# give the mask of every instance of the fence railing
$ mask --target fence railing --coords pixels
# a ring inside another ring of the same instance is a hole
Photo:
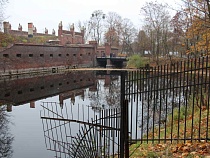
[[[193,141],[210,141],[209,113],[210,87],[210,75],[209,56],[197,59],[191,59],[171,64],[154,67],[149,69],[143,68],[135,71],[121,72],[120,77],[121,86],[120,87],[120,107],[109,109],[101,109],[96,113],[80,107],[78,110],[72,110],[72,106],[64,105],[59,105],[55,103],[43,103],[43,111],[41,117],[43,123],[43,127],[46,145],[49,150],[55,151],[57,157],[116,157],[125,158],[130,157],[129,146],[134,143],[142,144],[143,143],[167,143]],[[62,110],[58,110],[58,106],[62,106]]]
[[[182,142],[200,140],[209,141],[210,139],[209,113],[210,85],[210,72],[209,57],[203,57],[198,59],[191,59],[167,65],[158,66],[148,70],[146,69],[142,69],[133,72],[129,72],[125,85],[126,88],[125,93],[125,98],[129,101],[127,114],[129,122],[128,133],[129,131],[129,143],[146,143],[150,142],[157,143],[164,142],[162,143],[177,141],[184,141]]]

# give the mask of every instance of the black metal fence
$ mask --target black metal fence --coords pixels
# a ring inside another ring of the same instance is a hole
[[[133,72],[129,72],[126,82],[126,86],[125,99],[129,100],[129,105],[127,113],[128,121],[128,128],[129,138],[128,143],[146,143],[150,142],[157,143],[163,143],[177,141],[177,142],[184,141],[182,142],[200,140],[209,141],[210,137],[209,117],[210,81],[210,72],[209,57],[203,57],[198,59],[191,59],[171,64],[159,66],[151,69],[143,69]]]
[[[130,145],[134,143],[142,144],[151,142],[156,143],[195,141],[209,141],[210,137],[209,120],[210,78],[210,66],[208,57],[204,57],[197,59],[191,59],[171,64],[156,67],[148,69],[140,69],[136,71],[125,72],[121,72],[120,76],[121,86],[120,108],[100,109],[97,113],[89,111],[90,108],[78,107],[78,110],[72,110],[72,106],[53,103],[43,103],[43,111],[41,116],[47,150],[55,151],[57,157],[118,157],[122,158],[130,156],[129,149]]]
[[[49,150],[54,152],[56,158],[83,158],[104,157],[108,157],[112,156],[119,155],[120,149],[119,151],[120,144],[119,140],[120,130],[120,109],[104,109],[93,113],[90,107],[81,106],[75,109],[68,105],[63,105],[51,102],[46,102],[42,104],[43,110],[41,114],[46,147],[48,151]]]

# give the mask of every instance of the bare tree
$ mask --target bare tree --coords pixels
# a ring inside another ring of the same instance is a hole
[[[130,54],[129,55],[134,53],[134,51],[132,45],[137,35],[137,31],[132,22],[128,19],[123,19],[121,27],[121,34],[120,36],[122,44],[122,52],[125,52],[126,54]]]
[[[84,39],[85,43],[90,40],[91,40],[91,27],[89,23],[89,21],[86,21],[88,20],[82,22],[82,21],[79,20],[76,25],[76,26],[80,31],[83,30],[84,30]]]
[[[12,145],[12,141],[13,143],[14,138],[9,131],[9,127],[8,124],[10,123],[9,116],[6,112],[6,106],[2,105],[0,107],[0,134],[1,132],[0,137],[0,157],[3,158],[11,158],[13,154]]]
[[[93,12],[90,19],[89,23],[89,27],[87,28],[91,28],[88,30],[90,30],[90,34],[93,40],[94,39],[96,41],[100,44],[102,43],[102,35],[104,32],[104,25],[105,13],[104,15],[103,11],[99,10],[97,10]]]
[[[157,2],[157,1],[155,2],[146,2],[144,6],[141,8],[141,12],[144,14],[145,18],[145,24],[144,28],[145,28],[147,33],[150,38],[151,50],[151,52],[156,59],[158,65],[159,58],[160,55],[163,55],[168,54],[168,50],[169,51],[167,43],[168,39],[168,33],[170,30],[170,18],[168,10],[167,11],[168,5],[166,4],[162,4]]]
[[[105,26],[106,30],[105,37],[104,37],[107,42],[111,43],[112,46],[116,46],[119,47],[120,41],[121,30],[122,24],[122,17],[118,14],[115,12],[109,12],[106,17],[106,22]]]
[[[8,2],[8,0],[0,0],[0,32],[2,28],[2,22],[4,19],[4,10],[5,6]]]
[[[188,29],[190,24],[189,20],[187,20],[186,16],[187,15],[183,12],[178,11],[172,19],[170,23],[171,23],[172,32],[171,39],[171,48],[173,52],[179,52],[182,58],[183,55],[189,47],[188,43],[189,43],[186,37],[186,34],[185,34]]]
[[[137,36],[135,43],[135,52],[137,52],[142,55],[146,54],[145,53],[145,51],[149,51],[149,38],[145,31],[144,30],[140,30]]]

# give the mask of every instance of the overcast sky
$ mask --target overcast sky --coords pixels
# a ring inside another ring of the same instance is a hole
[[[45,26],[51,34],[53,28],[55,29],[57,34],[58,26],[59,22],[62,21],[63,23],[64,29],[67,29],[69,23],[76,23],[80,20],[81,21],[89,20],[91,15],[93,11],[98,10],[102,10],[105,14],[109,12],[115,12],[119,14],[123,18],[127,18],[131,20],[138,29],[141,24],[141,20],[140,10],[146,1],[153,1],[151,0],[9,0],[9,3],[6,8],[5,13],[5,17],[6,17],[5,21],[9,21],[12,25],[12,29],[17,29],[19,22],[23,26],[23,30],[27,30],[27,26],[28,22],[33,22],[34,26],[36,26],[38,32],[44,32]],[[170,5],[174,5],[176,0],[170,0]],[[167,0],[158,0],[158,2],[162,1],[167,3]]]

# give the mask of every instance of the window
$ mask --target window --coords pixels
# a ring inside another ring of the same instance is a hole
[[[57,55],[60,57],[61,57],[61,54]]]
[[[76,57],[76,54],[73,54],[74,57]]]
[[[31,87],[30,92],[33,92],[34,90],[34,88],[32,88]]]
[[[53,54],[50,54],[50,57],[53,57]]]
[[[80,58],[82,55],[83,54],[80,54]]]
[[[3,57],[9,57],[9,54],[3,54]]]
[[[10,93],[6,93],[5,96],[5,97],[9,97],[10,95]]]
[[[18,91],[18,94],[22,94],[22,91]]]
[[[29,57],[33,57],[33,54],[29,54]]]
[[[66,54],[66,56],[69,56],[69,54]]]
[[[44,54],[40,54],[40,57],[44,57]]]
[[[21,58],[21,54],[16,54],[16,58],[17,57]]]
[[[59,83],[59,86],[63,85],[61,84],[63,83]]]
[[[44,89],[44,86],[41,86],[41,89]]]

